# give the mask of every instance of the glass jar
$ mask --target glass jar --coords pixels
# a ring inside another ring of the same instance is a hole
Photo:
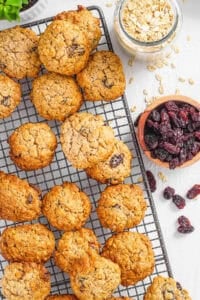
[[[147,30],[146,31],[146,27],[149,29],[151,27],[144,25],[144,29],[139,27],[136,27],[140,21],[143,22],[143,18],[147,18],[147,15],[145,11],[145,7],[143,7],[143,15],[142,13],[138,22],[134,15],[132,16],[130,10],[130,15],[127,15],[127,11],[129,12],[129,9],[127,10],[127,5],[134,4],[133,0],[119,0],[116,7],[114,15],[114,30],[121,45],[125,50],[134,55],[137,54],[137,57],[145,58],[154,57],[158,54],[163,52],[163,49],[166,49],[174,40],[181,26],[182,22],[182,12],[180,6],[176,0],[157,0],[158,3],[162,3],[166,2],[170,8],[173,15],[173,19],[168,30],[161,38],[153,40],[153,38],[149,40],[149,36],[151,36],[151,30]],[[136,38],[136,35],[140,36],[138,35],[138,29],[142,37],[147,37],[147,33],[148,31],[148,40]],[[154,18],[150,18],[150,22],[156,20],[156,15]],[[132,20],[136,22],[136,26],[132,26]],[[159,36],[161,35],[161,31],[157,30]],[[154,32],[154,28],[152,26],[152,34]],[[134,28],[132,34],[130,33],[132,28]],[[133,10],[133,14],[135,15],[135,10]]]

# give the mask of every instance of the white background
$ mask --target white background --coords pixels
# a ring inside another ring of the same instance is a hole
[[[128,62],[130,55],[126,54],[117,42],[112,27],[115,4],[115,0],[89,0],[48,0],[48,5],[40,15],[36,19],[49,17],[63,10],[75,9],[77,4],[90,5],[98,5],[103,9],[111,36],[115,52],[120,56],[123,62],[127,81],[127,87],[126,91],[128,102],[130,107],[136,106],[136,111],[132,114],[134,119],[146,106],[144,99],[143,90],[146,89],[151,96],[159,96],[158,89],[158,82],[155,78],[155,74],[160,74],[163,78],[164,94],[174,94],[177,87],[183,94],[200,101],[200,2],[197,0],[186,0],[181,4],[183,11],[183,25],[179,36],[175,44],[181,52],[175,53],[171,50],[172,56],[169,60],[169,66],[159,69],[154,72],[149,72],[146,68],[146,63],[136,60],[133,66],[129,66]],[[178,210],[171,201],[163,199],[162,192],[165,186],[169,185],[175,188],[180,195],[185,196],[188,189],[196,183],[200,183],[200,162],[184,169],[170,170],[159,168],[150,162],[144,156],[145,167],[152,170],[157,179],[157,190],[153,195],[168,254],[174,277],[187,289],[188,289],[193,300],[200,300],[200,286],[199,288],[200,277],[200,196],[195,200],[187,200],[186,207],[182,210]],[[183,214],[189,217],[195,228],[193,233],[186,235],[182,235],[176,232],[177,224],[176,219]],[[187,81],[183,83],[178,80],[179,77],[194,79],[194,85],[190,85]],[[158,178],[158,172],[162,172],[168,181],[164,182]],[[176,66],[174,69],[170,67],[171,62]],[[129,85],[129,79],[133,77],[133,82]]]

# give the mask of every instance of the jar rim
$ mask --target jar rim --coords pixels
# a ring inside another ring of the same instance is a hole
[[[122,16],[122,9],[124,5],[128,0],[121,0],[121,2],[119,6],[119,13],[118,15],[119,19],[119,23],[121,28],[123,32],[126,36],[128,38],[134,43],[139,46],[146,47],[158,46],[161,45],[169,39],[175,33],[178,26],[182,19],[182,15],[180,7],[177,1],[175,0],[174,1],[168,0],[166,1],[169,1],[173,9],[174,14],[175,18],[173,25],[168,33],[162,38],[158,40],[154,41],[146,42],[135,39],[126,31],[123,25]]]

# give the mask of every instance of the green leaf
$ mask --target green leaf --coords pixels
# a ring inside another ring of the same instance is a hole
[[[6,0],[5,5],[9,5],[9,6],[21,8],[22,6],[22,0]]]

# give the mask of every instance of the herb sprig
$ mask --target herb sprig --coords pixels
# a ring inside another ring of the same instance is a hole
[[[28,4],[28,0],[0,0],[0,19],[2,20],[6,20],[11,21],[18,20],[19,22],[20,18],[19,14],[21,9],[23,5]]]

